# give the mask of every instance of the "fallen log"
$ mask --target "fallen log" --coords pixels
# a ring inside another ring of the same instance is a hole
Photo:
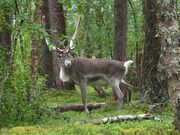
[[[82,124],[100,124],[113,123],[117,122],[130,121],[134,121],[149,120],[153,120],[160,121],[160,119],[150,114],[141,114],[137,115],[121,115],[113,117],[107,117],[100,120],[86,120],[79,122]]]
[[[49,108],[54,110],[62,112],[67,111],[84,111],[84,105],[82,104],[72,104],[74,105],[70,105],[56,106],[48,106]],[[94,109],[98,109],[102,108],[105,104],[106,103],[94,103],[90,104],[87,104],[88,111],[89,109],[90,111]]]

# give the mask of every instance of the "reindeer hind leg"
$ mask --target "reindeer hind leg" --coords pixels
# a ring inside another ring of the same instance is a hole
[[[119,86],[120,81],[118,80],[114,80],[110,82],[110,85],[112,89],[115,93],[117,97],[117,103],[118,101],[117,108],[120,109],[121,107],[121,105],[123,101],[122,98],[123,100],[124,95],[121,90]]]

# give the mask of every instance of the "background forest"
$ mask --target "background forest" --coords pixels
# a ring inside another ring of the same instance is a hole
[[[180,21],[180,1],[176,0],[73,0],[0,0],[0,134],[113,134],[127,134],[131,135],[136,134],[180,134],[180,35],[179,31]],[[97,58],[114,59],[122,61],[133,59],[134,63],[130,70],[126,79],[133,87],[132,93],[128,91],[126,87],[121,88],[124,94],[123,105],[121,110],[117,111],[114,104],[113,94],[109,87],[88,87],[88,103],[106,103],[101,109],[93,110],[88,115],[84,112],[77,112],[73,111],[61,112],[57,110],[53,110],[50,106],[73,104],[82,104],[81,95],[79,87],[72,82],[62,83],[59,77],[59,62],[56,54],[52,49],[52,45],[56,45],[60,48],[64,48],[68,45],[71,38],[75,31],[75,25],[79,14],[81,18],[80,24],[77,36],[77,48],[74,49],[76,55],[91,58]],[[127,121],[116,123],[99,124],[85,123],[83,121],[95,120],[99,120],[103,118],[121,115],[136,115],[144,113],[151,114],[159,119],[151,120]],[[44,39],[48,39],[53,44],[47,44]]]

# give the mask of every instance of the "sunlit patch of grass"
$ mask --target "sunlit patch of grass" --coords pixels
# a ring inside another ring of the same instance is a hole
[[[17,127],[14,127],[10,129],[5,129],[1,130],[4,132],[1,134],[7,135],[5,134],[10,135],[15,134],[22,135],[29,134],[27,133],[34,134],[43,133],[44,131],[44,129],[42,127],[38,126],[26,126],[22,127],[21,126]]]

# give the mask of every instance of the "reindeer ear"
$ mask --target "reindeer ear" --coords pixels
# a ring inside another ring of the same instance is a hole
[[[56,47],[53,46],[51,47],[53,51],[56,50]]]

